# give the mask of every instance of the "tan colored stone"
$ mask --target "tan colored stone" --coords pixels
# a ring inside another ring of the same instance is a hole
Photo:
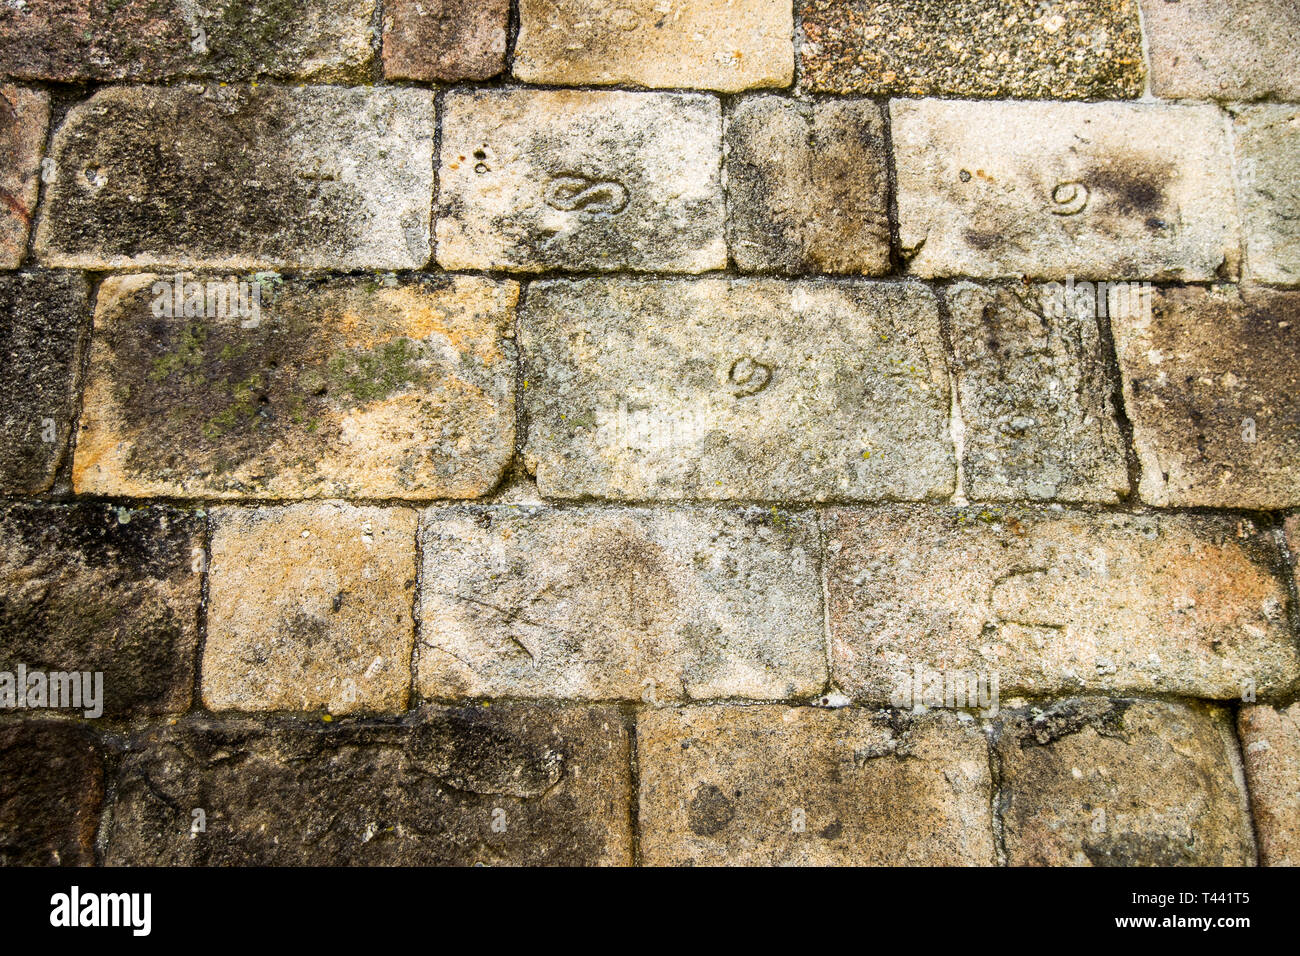
[[[1297,592],[1300,592],[1300,514],[1294,514],[1287,517],[1284,524],[1284,532],[1296,586]]]
[[[1206,98],[1236,100],[1274,97],[1285,100],[1300,100],[1300,76],[1295,68],[1300,55],[1300,8],[1291,0],[1141,0],[1151,66],[1151,82],[1154,95],[1169,98]]]
[[[1300,866],[1300,702],[1284,709],[1265,706],[1245,706],[1238,714],[1238,725],[1259,848],[1261,864],[1269,866]]]
[[[628,500],[719,499],[764,501],[946,498],[955,488],[955,465],[949,426],[950,392],[934,294],[921,284],[740,279],[665,280],[602,278],[535,282],[530,287],[519,325],[525,378],[522,394],[528,425],[525,459],[543,495],[565,498],[592,496]]]
[[[521,509],[513,506],[425,511],[422,521],[423,584],[418,684],[422,696],[433,699],[472,697],[662,700],[725,698],[784,699],[815,696],[825,688],[826,668],[816,525],[809,517],[764,510]]]
[[[0,197],[5,201],[0,207],[0,269],[16,269],[25,257],[28,237],[38,197],[41,163],[49,119],[50,107],[48,93],[4,84],[0,89],[0,156],[4,161],[0,169]]]
[[[722,181],[721,109],[716,98],[695,94],[568,90],[482,89],[447,93],[443,106],[436,261],[445,269],[570,270],[658,270],[694,273],[726,266]]]
[[[321,503],[251,509],[221,507],[213,512],[207,634],[202,665],[202,696],[210,710],[328,710],[333,713],[404,710],[407,705],[413,637],[412,603],[416,577],[415,542],[417,515],[413,510]]]
[[[1300,292],[1243,291],[1236,286],[1157,289],[1124,299],[1110,309],[1127,411],[1142,472],[1139,488],[1142,499],[1152,505],[1226,507],[1267,510],[1300,505]]]
[[[457,498],[483,496],[497,484],[513,456],[515,360],[512,323],[518,285],[471,276],[257,280],[251,277],[181,276],[186,293],[226,289],[238,298],[238,281],[246,281],[246,304],[256,283],[260,301],[256,316],[230,309],[197,318],[155,316],[155,305],[175,300],[176,278],[148,274],[107,278],[98,297],[95,335],[73,472],[74,488],[80,492],[131,496]]]
[[[1080,502],[1114,502],[1129,491],[1125,442],[1118,426],[1113,399],[1115,384],[1110,373],[1096,315],[1105,310],[1105,292],[1097,309],[1097,294],[1053,284],[1039,286],[958,284],[947,289],[963,430],[963,477],[966,496],[978,501],[1035,499]]]
[[[949,714],[912,717],[847,709],[793,708],[769,705],[745,707],[726,706],[642,711],[637,723],[637,752],[640,775],[639,824],[642,860],[649,865],[992,865],[994,858],[988,755],[984,736],[974,723]]]
[[[992,102],[892,100],[892,140],[896,157],[900,245],[913,273],[923,276],[1015,277],[1022,274],[1041,279],[1165,279],[1189,281],[1236,277],[1240,245],[1225,117],[1216,107],[1161,104]]]
[[[831,511],[825,521],[832,678],[854,698],[883,704],[917,667],[998,677],[1001,695],[1140,692],[1232,699],[1256,689],[1261,694],[1284,694],[1300,677],[1300,655],[1289,627],[1287,593],[1275,574],[1278,558],[1272,536],[1244,518],[1179,514],[1130,515],[1096,511],[980,506],[968,508],[908,507]]]
[[[1245,270],[1247,277],[1259,282],[1281,285],[1300,285],[1300,108],[1284,105],[1255,105],[1234,110],[1234,135],[1239,196],[1245,245]]]
[[[996,743],[1001,783],[998,805],[1007,863],[1014,866],[1229,866],[1254,865],[1255,857],[1240,763],[1228,716],[1221,709],[1167,702],[1086,698],[1059,702],[1046,708],[1003,714]]]
[[[791,0],[593,0],[521,0],[519,7],[520,25],[513,66],[514,75],[523,82],[563,85],[614,84],[666,88],[699,88],[726,91],[790,85],[794,77],[793,17]]]
[[[384,4],[383,61],[385,78],[427,81],[484,80],[503,71],[506,61],[510,0],[387,0]]]
[[[59,172],[46,194],[36,239],[36,255],[43,264],[95,270],[163,266],[184,268],[417,269],[428,263],[433,172],[433,92],[415,88],[315,86],[230,86],[107,87],[70,109],[49,150]]]
[[[741,270],[754,271],[882,274],[890,271],[890,230],[888,218],[888,179],[883,120],[880,107],[869,100],[829,101],[803,103],[779,96],[755,96],[742,100],[728,113],[726,135],[727,156],[728,238],[732,255]]]

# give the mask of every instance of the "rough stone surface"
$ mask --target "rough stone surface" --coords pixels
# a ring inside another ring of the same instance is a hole
[[[496,507],[425,512],[422,525],[423,582],[418,687],[425,698],[494,697],[659,700],[731,698],[784,699],[817,695],[826,683],[826,659],[820,597],[819,546],[815,519],[771,511],[652,511],[636,509],[541,510]]]
[[[417,513],[412,510],[326,503],[253,509],[223,508],[213,512],[207,634],[202,668],[203,702],[211,710],[327,710],[334,713],[405,710],[407,703],[413,642],[413,595],[416,577],[415,544]]]
[[[1290,0],[1141,0],[1150,56],[1152,89],[1155,95],[1168,98],[1206,98],[1236,100],[1272,97],[1285,100],[1300,100],[1300,78],[1295,65],[1300,56],[1300,7]]]
[[[900,244],[912,271],[918,275],[987,277],[1027,275],[1038,278],[1204,280],[1236,277],[1239,260],[1239,234],[1225,119],[1216,107],[1162,104],[920,101],[892,101],[892,136],[896,155]]]
[[[75,383],[81,360],[89,310],[89,285],[80,274],[39,272],[0,275],[0,447],[0,492],[33,494],[49,490],[66,453],[76,407]]]
[[[73,480],[77,491],[118,495],[421,498],[465,498],[486,494],[497,484],[513,455],[515,363],[512,323],[517,284],[467,276],[441,277],[298,279],[182,275],[179,283],[198,305],[211,286],[238,294],[238,281],[248,282],[245,303],[256,284],[261,304],[250,319],[246,308],[224,310],[224,315],[187,317],[173,305],[171,317],[155,316],[155,305],[175,300],[176,277],[145,274],[110,278],[101,286]]]
[[[1284,524],[1286,546],[1288,550],[1297,591],[1300,592],[1300,514],[1294,514],[1287,517]]]
[[[431,91],[401,88],[176,86],[106,88],[73,108],[56,134],[50,151],[58,167],[37,232],[36,254],[45,264],[98,269],[163,265],[221,268],[273,267],[403,269],[420,268],[428,261],[434,113]]]
[[[999,723],[996,746],[1001,778],[998,810],[1009,865],[1074,866],[1212,866],[1253,865],[1255,858],[1240,763],[1228,716],[1217,708],[1152,701],[1089,699],[1062,700],[1045,708],[1006,713]]]
[[[48,93],[0,84],[0,155],[4,161],[0,169],[0,244],[0,268],[9,269],[17,268],[25,257],[28,237],[38,197],[41,162],[49,120],[50,105]]]
[[[871,714],[853,709],[788,708],[768,705],[642,711],[637,726],[642,861],[651,865],[991,865],[994,858],[987,745],[974,722],[961,722],[953,715],[932,715],[917,719],[886,712]]]
[[[721,109],[716,99],[705,95],[567,90],[479,90],[448,93],[443,105],[437,259],[443,268],[536,271],[548,269],[624,269],[696,272],[725,267],[724,205],[721,181]]]
[[[526,461],[543,495],[568,498],[588,496],[635,500],[686,498],[759,500],[914,499],[947,496],[954,490],[955,470],[949,427],[950,394],[934,293],[917,284],[715,279],[691,280],[588,279],[532,284],[520,322],[527,429]]]
[[[386,78],[425,81],[484,80],[503,72],[506,60],[509,0],[386,0],[384,5],[383,64]]]
[[[1091,692],[1172,694],[1222,699],[1240,698],[1252,685],[1261,694],[1285,693],[1300,679],[1300,657],[1288,624],[1286,591],[1274,572],[1279,560],[1272,537],[1246,520],[1227,516],[1137,515],[1038,508],[908,508],[831,511],[826,520],[832,678],[847,694],[871,702],[886,702],[915,667],[998,676],[1001,695]]]
[[[199,626],[205,523],[203,517],[158,505],[136,509],[89,502],[66,505],[14,503],[0,511],[0,671],[14,673],[21,663],[28,671],[102,673],[102,716],[112,719],[185,712],[191,704]],[[61,712],[83,717],[86,707]]]
[[[1125,445],[1117,422],[1113,399],[1116,385],[1108,371],[1099,330],[1095,297],[1077,297],[1060,287],[983,286],[964,282],[947,290],[956,362],[955,371],[964,428],[964,485],[971,500],[1035,499],[1084,502],[1113,502],[1129,491]]]
[[[497,704],[490,708],[428,709],[415,721],[396,725],[268,725],[245,720],[228,722],[193,720],[141,734],[123,760],[108,838],[108,864],[297,865],[578,865],[631,863],[631,783],[629,733],[618,710],[609,707],[565,708]],[[192,809],[204,809],[206,832],[191,836]]]
[[[520,32],[516,43],[513,74],[523,82],[565,85],[615,84],[665,88],[700,88],[724,91],[790,86],[794,75],[793,21],[791,0],[621,0],[613,5],[602,0],[520,0]]]
[[[1300,702],[1282,710],[1260,705],[1243,707],[1238,715],[1238,727],[1259,848],[1260,862],[1268,866],[1300,866]]]
[[[1283,285],[1300,285],[1300,107],[1262,105],[1240,108],[1235,115],[1236,168],[1245,246],[1245,270],[1248,278],[1261,282]]]
[[[357,80],[365,78],[372,59],[372,22],[376,0],[210,0],[201,5],[183,0],[26,0],[0,8],[0,73],[26,79],[66,82],[127,80],[140,82],[189,77],[244,79],[260,76],[323,80]]]
[[[84,727],[69,723],[41,721],[0,725],[0,815],[0,866],[85,866],[94,864],[94,842],[104,790],[102,754]]]
[[[1143,501],[1160,506],[1197,506],[1272,509],[1300,505],[1300,292],[1241,291],[1237,286],[1157,289],[1112,310],[1112,322],[1123,380],[1125,402],[1142,471],[1139,489]]]
[[[890,229],[888,219],[888,174],[881,107],[868,100],[803,103],[776,96],[760,96],[741,100],[727,117],[728,237],[732,255],[741,270],[752,271],[882,274],[890,270]]]
[[[1120,99],[1141,96],[1144,82],[1142,39],[1136,0],[971,0],[958,4],[919,0],[797,0],[803,35],[800,51],[801,84],[816,92],[977,97],[1076,99]]]

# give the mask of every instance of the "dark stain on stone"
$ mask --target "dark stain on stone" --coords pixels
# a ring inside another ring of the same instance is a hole
[[[104,790],[103,752],[84,726],[63,722],[32,721],[0,728],[0,864],[6,866],[92,865],[94,861],[94,842]]]
[[[693,833],[702,836],[713,836],[724,830],[732,822],[736,811],[734,803],[716,785],[706,784],[697,788],[687,808],[688,825]]]

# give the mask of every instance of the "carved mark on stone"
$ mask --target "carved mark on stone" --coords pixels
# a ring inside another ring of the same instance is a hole
[[[549,181],[544,192],[544,200],[550,207],[567,212],[583,212],[595,214],[613,214],[622,211],[628,204],[628,190],[620,183],[613,180],[600,180],[576,174],[560,174]]]
[[[745,356],[732,363],[728,373],[728,380],[733,388],[733,394],[738,398],[754,395],[766,388],[772,377],[772,371],[770,367],[749,357]]]
[[[1051,193],[1052,207],[1051,212],[1056,215],[1063,216],[1074,215],[1082,212],[1087,205],[1090,197],[1089,190],[1084,183],[1076,181],[1069,181],[1058,184]]]

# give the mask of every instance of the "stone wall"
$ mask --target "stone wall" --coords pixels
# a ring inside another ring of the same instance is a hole
[[[1300,864],[1300,104],[1300,13],[1293,0],[618,0],[29,0],[0,8],[0,740],[0,862],[11,864]]]

